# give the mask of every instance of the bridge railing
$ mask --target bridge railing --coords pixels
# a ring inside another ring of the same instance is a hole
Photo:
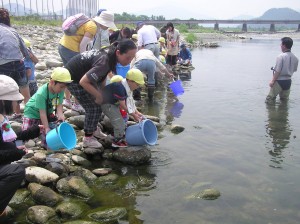
[[[290,24],[294,24],[298,25],[298,27],[297,31],[300,31],[300,20],[147,20],[146,19],[145,24],[158,25],[165,25],[169,22],[171,22],[174,24],[187,24],[188,26],[198,24],[214,24],[214,28],[215,30],[219,30],[219,24],[242,24],[242,31],[247,32],[247,28],[248,24],[270,24],[270,31],[275,32],[275,25],[283,24],[285,25]],[[133,20],[118,20],[120,21],[115,21],[116,24],[136,24],[137,21]]]

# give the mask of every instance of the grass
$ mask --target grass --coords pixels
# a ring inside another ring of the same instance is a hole
[[[30,15],[26,16],[22,16],[14,17],[12,15],[11,20],[11,24],[16,25],[30,25],[47,26],[60,26],[62,25],[62,21],[60,20],[46,20],[41,17],[37,15]]]

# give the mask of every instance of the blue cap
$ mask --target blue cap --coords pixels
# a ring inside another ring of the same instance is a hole
[[[97,17],[98,16],[104,11],[107,11],[107,9],[99,9],[97,13]]]
[[[142,22],[144,21],[139,21],[136,23],[136,27],[138,27],[138,28],[146,23]]]

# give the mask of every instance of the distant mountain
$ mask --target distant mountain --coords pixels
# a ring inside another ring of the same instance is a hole
[[[274,8],[267,10],[263,15],[257,18],[254,19],[256,20],[300,20],[300,13],[292,9],[288,8]],[[262,25],[256,24],[252,24],[247,27],[252,28],[262,28],[269,29],[270,25]],[[275,26],[278,28],[281,28],[279,27],[286,28],[293,28],[297,29],[298,25],[297,24],[293,25],[288,25],[280,24]]]
[[[288,8],[272,8],[267,11],[260,17],[259,17],[255,19],[266,20],[300,20],[300,13],[292,9]]]
[[[32,13],[30,13],[30,9],[25,7],[25,11],[24,8],[24,6],[19,4],[13,3],[9,4],[4,4],[4,6],[2,6],[10,11],[10,14],[17,16],[23,16],[27,14],[27,15],[29,14],[34,14],[37,12],[34,10],[32,10]]]

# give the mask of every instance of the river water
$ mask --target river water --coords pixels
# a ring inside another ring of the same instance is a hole
[[[182,80],[185,92],[177,102],[173,99],[164,100],[164,96],[171,94],[160,93],[159,100],[145,112],[160,116],[163,122],[167,124],[178,124],[185,127],[184,132],[176,135],[171,133],[168,128],[161,132],[161,138],[153,149],[152,165],[147,168],[147,172],[152,173],[155,180],[152,189],[136,197],[134,208],[137,212],[138,223],[161,224],[183,223],[187,224],[204,223],[252,223],[299,223],[300,217],[300,175],[299,171],[300,165],[300,121],[299,117],[300,105],[300,73],[296,72],[293,77],[290,99],[287,104],[277,102],[275,106],[267,107],[264,102],[266,96],[269,90],[268,84],[272,77],[271,66],[274,66],[276,57],[280,52],[280,38],[272,40],[265,38],[218,42],[222,46],[214,49],[206,48],[192,50],[194,69],[190,80]],[[216,200],[195,199],[195,195],[207,188],[215,188],[221,192],[221,196]],[[293,52],[300,57],[300,40],[294,40]]]

